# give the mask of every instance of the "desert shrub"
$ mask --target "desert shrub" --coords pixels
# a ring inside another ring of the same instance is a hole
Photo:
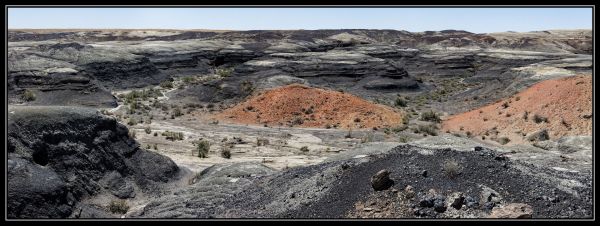
[[[438,135],[437,130],[437,126],[436,126],[433,124],[430,124],[426,125],[419,125],[417,128],[418,133],[422,133],[420,132],[427,134],[427,135],[436,136]]]
[[[163,137],[164,135],[167,140],[169,140],[173,141],[178,140],[183,140],[184,138],[184,136],[182,132],[174,132],[166,131],[161,134]]]
[[[408,127],[408,125],[404,124],[397,126],[391,128],[391,132],[398,133],[403,131],[407,129]]]
[[[407,105],[407,101],[403,98],[401,97],[397,97],[394,103],[396,105],[394,106],[401,107],[406,107]]]
[[[129,210],[129,206],[125,200],[112,200],[109,205],[109,211],[112,213],[121,214],[125,214]]]
[[[403,117],[403,124],[407,125],[407,123],[408,125],[410,120],[410,116],[409,114],[405,114]]]
[[[255,88],[254,85],[251,81],[243,81],[240,85],[240,90],[244,92],[245,93],[249,93],[253,92]]]
[[[184,77],[183,76],[182,81],[187,84],[191,83],[195,81],[195,78],[190,76],[191,77]]]
[[[425,112],[421,113],[421,115],[420,120],[425,121],[429,121],[438,123],[442,121],[441,120],[439,116],[434,112],[432,111],[428,111],[430,112]]]
[[[352,138],[352,130],[351,127],[348,131],[348,132],[345,136],[345,138]]]
[[[36,96],[34,92],[28,89],[24,91],[23,95],[23,99],[26,101],[34,101],[36,98]]]
[[[300,151],[305,152],[309,152],[309,150],[307,146],[304,146],[300,148]]]
[[[366,133],[361,139],[361,143],[363,143],[372,142],[374,139],[374,134],[370,132]]]
[[[127,124],[131,126],[133,126],[137,124],[138,123],[137,120],[134,119],[136,118],[130,117],[128,122]]]
[[[228,159],[232,158],[231,157],[231,146],[227,145],[223,145],[221,148],[221,152],[220,153],[221,157]]]
[[[158,134],[157,132],[154,132],[154,135],[155,137],[159,135]]]
[[[358,122],[356,123],[361,122],[361,119],[360,118],[356,118],[355,117],[354,122]]]
[[[183,114],[180,107],[179,106],[175,106],[177,107],[173,108],[172,113],[173,117],[178,117],[183,115]]]
[[[410,139],[406,136],[404,135],[399,137],[399,142],[402,143],[407,143],[409,140]]]
[[[217,68],[215,72],[218,75],[222,77],[227,77],[231,75],[234,70],[233,68]]]
[[[503,108],[505,109],[509,107],[508,103],[506,102],[505,101],[502,105]]]
[[[520,96],[516,96],[518,97],[515,97],[515,101],[519,101],[520,100]]]
[[[198,155],[197,156],[201,158],[206,158],[210,149],[210,145],[209,141],[205,140],[201,140],[201,141],[197,143],[196,149],[198,153]]]
[[[151,134],[152,131],[150,127],[146,127],[144,130],[146,134]]]
[[[257,146],[264,146],[269,144],[269,140],[265,138],[257,138]]]
[[[503,145],[504,145],[510,142],[510,139],[506,137],[502,137],[498,139],[498,142]]]
[[[528,114],[530,114],[526,111],[525,111],[522,117],[526,122],[528,119]]]
[[[153,144],[153,148],[154,150],[158,150],[157,144]]]
[[[541,116],[537,114],[534,114],[533,119],[535,123],[540,123],[544,122],[548,123],[548,118]]]
[[[173,88],[173,82],[168,80],[161,82],[160,85],[162,88],[170,89]]]
[[[454,159],[450,159],[443,162],[442,168],[445,175],[450,178],[455,178],[459,175],[460,175],[462,170],[462,166],[455,160]]]
[[[304,120],[300,117],[296,117],[292,120],[291,124],[294,125],[300,125],[304,123]]]

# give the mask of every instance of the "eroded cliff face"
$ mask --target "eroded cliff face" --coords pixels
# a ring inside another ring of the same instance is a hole
[[[156,192],[156,186],[174,179],[179,169],[172,160],[159,154],[140,148],[138,143],[128,135],[128,129],[111,118],[102,115],[93,109],[69,107],[14,107],[10,106],[8,118],[8,208],[9,218],[64,218],[71,215],[75,207],[81,200],[101,194],[108,193],[120,198],[134,197],[136,193],[140,194]]]
[[[560,30],[520,33],[512,32],[481,34],[453,30],[418,32],[387,30],[347,30],[244,31],[217,32],[209,31],[137,31],[115,30],[99,31],[53,30],[35,30],[9,31],[9,103],[23,103],[21,96],[27,88],[47,97],[27,104],[34,105],[63,105],[116,106],[115,100],[110,97],[110,91],[158,85],[162,81],[184,76],[214,73],[216,68],[233,68],[233,76],[213,84],[204,84],[176,92],[178,96],[192,94],[202,97],[204,92],[213,94],[195,99],[214,102],[244,97],[249,93],[238,89],[241,83],[257,81],[262,83],[274,76],[287,76],[304,79],[309,83],[336,89],[343,89],[365,98],[391,100],[393,96],[384,93],[396,91],[426,91],[432,89],[431,84],[424,84],[414,76],[451,77],[471,77],[466,82],[481,84],[472,94],[464,94],[461,98],[469,99],[477,95],[481,97],[503,95],[500,91],[510,85],[510,80],[520,76],[510,69],[548,61],[581,58],[578,54],[591,54],[591,30]],[[578,67],[577,70],[588,70],[592,67]],[[466,104],[479,106],[486,101],[476,101],[482,103]],[[573,63],[563,66],[572,69]]]

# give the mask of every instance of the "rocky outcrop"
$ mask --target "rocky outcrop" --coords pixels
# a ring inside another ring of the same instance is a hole
[[[299,167],[276,173],[252,173],[261,166],[235,165],[217,166],[200,175],[192,187],[179,189],[171,195],[145,206],[137,217],[254,218],[258,217],[275,218],[337,218],[351,216],[364,216],[358,210],[372,217],[407,218],[462,218],[487,217],[494,207],[509,206],[509,203],[525,203],[534,209],[528,213],[534,218],[549,218],[564,217],[587,218],[592,217],[591,180],[587,179],[589,175],[556,171],[548,168],[541,168],[502,158],[493,150],[483,149],[475,153],[448,149],[429,149],[408,145],[402,145],[380,154],[338,160],[306,167]],[[394,177],[394,184],[386,190],[375,191],[369,182],[382,168],[393,174],[398,173],[399,177]],[[445,175],[441,166],[446,159],[460,159],[460,163],[467,171],[455,178],[450,178]],[[550,174],[557,180],[577,180],[568,189],[555,183],[544,183],[548,177],[523,173],[523,168]],[[540,196],[560,197],[553,202]],[[213,187],[215,183],[222,185],[217,193]],[[424,169],[429,172],[427,177],[421,176]]]
[[[128,129],[114,119],[102,115],[93,109],[68,107],[10,107],[8,118],[8,169],[7,173],[8,187],[8,205],[7,209],[9,218],[64,218],[71,215],[76,205],[83,199],[104,193],[110,193],[119,198],[133,197],[137,193],[152,193],[157,191],[156,186],[169,181],[175,176],[179,169],[169,158],[140,148],[138,143],[128,136]]]

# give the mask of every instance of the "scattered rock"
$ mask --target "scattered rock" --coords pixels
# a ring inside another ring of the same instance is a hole
[[[378,172],[371,178],[371,184],[373,188],[376,192],[377,191],[385,190],[389,188],[395,183],[389,178],[390,172],[386,170],[382,170]]]
[[[529,205],[521,203],[513,203],[500,207],[495,207],[490,215],[490,218],[515,218],[519,219],[524,218],[532,218],[533,210],[533,208]]]
[[[449,207],[450,206],[458,210],[460,210],[465,202],[465,198],[462,193],[458,192],[451,194],[448,199],[449,203]]]

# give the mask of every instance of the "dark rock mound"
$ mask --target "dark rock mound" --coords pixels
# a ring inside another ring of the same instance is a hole
[[[171,159],[140,148],[138,143],[128,136],[128,130],[114,119],[102,115],[93,109],[66,107],[9,107],[8,127],[8,191],[8,218],[62,218],[70,216],[80,200],[105,192],[105,188],[117,197],[132,197],[137,192],[151,193],[156,185],[168,181],[175,176],[179,169]],[[134,191],[134,185],[141,190]]]

